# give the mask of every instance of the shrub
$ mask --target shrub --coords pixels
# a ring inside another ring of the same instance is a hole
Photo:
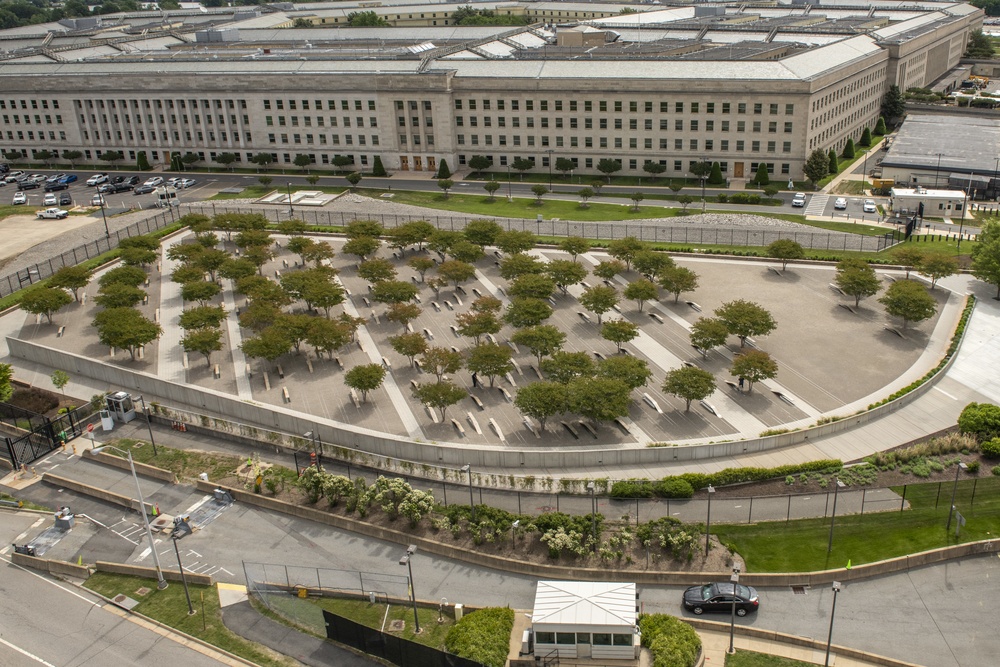
[[[981,465],[980,461],[972,461],[967,464],[966,472],[971,475],[975,475],[979,472]]]
[[[639,619],[639,627],[642,634],[641,644],[651,651],[654,667],[694,667],[701,652],[701,641],[697,633],[687,624],[674,617],[664,614],[640,614]]]
[[[974,402],[967,405],[963,410],[958,420],[958,425],[961,432],[975,435],[980,442],[1000,437],[1000,407],[992,404]]]
[[[689,498],[693,496],[694,492],[693,486],[685,480],[681,479],[668,477],[656,483],[655,487],[656,495],[667,498]]]
[[[449,631],[445,640],[445,648],[452,654],[482,663],[488,667],[504,667],[509,649],[509,639],[514,623],[514,611],[509,608],[486,608],[465,615]]]
[[[1000,438],[994,438],[982,443],[980,446],[980,450],[983,456],[988,459],[1000,459]]]
[[[1000,465],[996,465],[998,466],[994,466],[991,470],[991,473],[995,476],[1000,476]]]

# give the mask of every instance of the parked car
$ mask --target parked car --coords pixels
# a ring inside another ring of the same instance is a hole
[[[804,207],[806,204],[806,193],[797,193],[793,196],[792,203],[792,207]]]
[[[877,213],[877,208],[876,203],[870,199],[866,199],[863,203],[863,211],[866,213]]]
[[[5,163],[0,163],[0,174],[4,174],[8,172],[9,172],[10,168],[8,167],[10,166]]]
[[[102,194],[95,194],[91,200],[91,206],[104,207],[106,202]]]
[[[175,188],[179,189],[190,188],[196,184],[196,180],[189,178],[181,179],[174,184]]]
[[[73,201],[72,196],[67,192],[65,192],[60,195],[58,203],[59,207],[66,206],[73,206]]]
[[[139,184],[140,180],[138,176],[128,176],[123,182],[127,183],[130,185],[135,186]]]
[[[66,184],[70,184],[77,181],[78,177],[73,174],[69,174],[61,178],[59,182]]]
[[[12,203],[14,205],[27,204],[27,195],[22,191],[18,191],[20,192],[16,192],[13,198]]]
[[[46,182],[51,183],[58,182],[67,175],[63,173],[52,175],[46,178]]]
[[[23,171],[10,171],[4,179],[8,182],[15,182],[25,175]]]
[[[44,187],[44,191],[49,192],[63,190],[68,189],[69,185],[65,183],[59,181],[47,183]]]
[[[180,177],[171,177],[166,180],[166,185],[172,186],[176,186],[176,185],[179,181],[184,180]]]
[[[48,207],[49,206],[56,206],[58,202],[58,198],[55,194],[49,193],[44,196],[43,201],[43,205]]]
[[[111,181],[112,184],[120,183],[124,181],[125,177],[121,175],[114,177]]]
[[[28,178],[34,182],[39,183],[43,183],[47,180],[47,176],[44,174],[39,174],[31,174]]]
[[[848,203],[846,198],[840,197],[835,200],[834,206],[835,210],[843,210],[847,208]]]
[[[134,186],[123,182],[119,182],[117,183],[107,183],[99,187],[98,192],[105,194],[112,194],[132,190]]]
[[[162,185],[164,182],[164,178],[157,176],[155,176],[148,179],[143,184],[154,187]]]
[[[690,587],[684,591],[683,598],[683,607],[697,615],[705,613],[732,613],[735,587],[735,614],[742,617],[759,610],[759,600],[757,591],[751,587],[730,582],[719,582]]]
[[[96,174],[91,177],[86,181],[86,185],[91,186],[95,186],[103,184],[108,181],[108,175],[105,173],[99,173],[101,174]]]
[[[155,187],[147,184],[143,184],[134,188],[133,193],[135,195],[140,195],[152,193],[155,191]]]
[[[36,189],[40,187],[39,183],[29,179],[24,179],[26,180],[19,181],[17,185],[19,189],[23,190]]]

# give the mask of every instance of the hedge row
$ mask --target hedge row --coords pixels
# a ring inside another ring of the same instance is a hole
[[[841,469],[843,464],[837,458],[768,468],[751,467],[727,468],[711,474],[697,473],[686,473],[675,476],[669,476],[657,481],[633,479],[615,482],[611,487],[610,496],[617,498],[647,498],[651,497],[678,498],[691,497],[695,491],[710,486],[722,486],[746,482],[753,482],[784,478],[788,476],[805,472],[818,472]]]
[[[700,638],[693,628],[675,617],[663,614],[641,614],[639,618],[639,627],[642,634],[641,643],[651,652],[653,660],[652,667],[695,667],[702,645]]]
[[[486,608],[465,615],[448,632],[445,641],[446,650],[455,655],[477,661],[489,667],[504,667],[509,651],[509,642],[515,618],[514,611],[509,608]]]

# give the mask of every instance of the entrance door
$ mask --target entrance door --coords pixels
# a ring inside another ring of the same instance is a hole
[[[436,171],[436,158],[432,157],[427,157],[427,169],[430,171]]]
[[[740,162],[734,162],[734,178],[744,178],[744,163]]]
[[[422,156],[414,156],[414,170],[419,171],[423,170],[422,161]]]
[[[400,171],[409,171],[409,160],[408,156],[400,156]]]

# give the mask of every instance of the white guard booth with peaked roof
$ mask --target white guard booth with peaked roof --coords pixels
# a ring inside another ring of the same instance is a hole
[[[636,584],[630,583],[544,581],[538,581],[532,616],[532,627],[534,638],[534,653],[535,657],[588,658],[603,660],[635,660],[639,654],[639,632],[637,626]]]

